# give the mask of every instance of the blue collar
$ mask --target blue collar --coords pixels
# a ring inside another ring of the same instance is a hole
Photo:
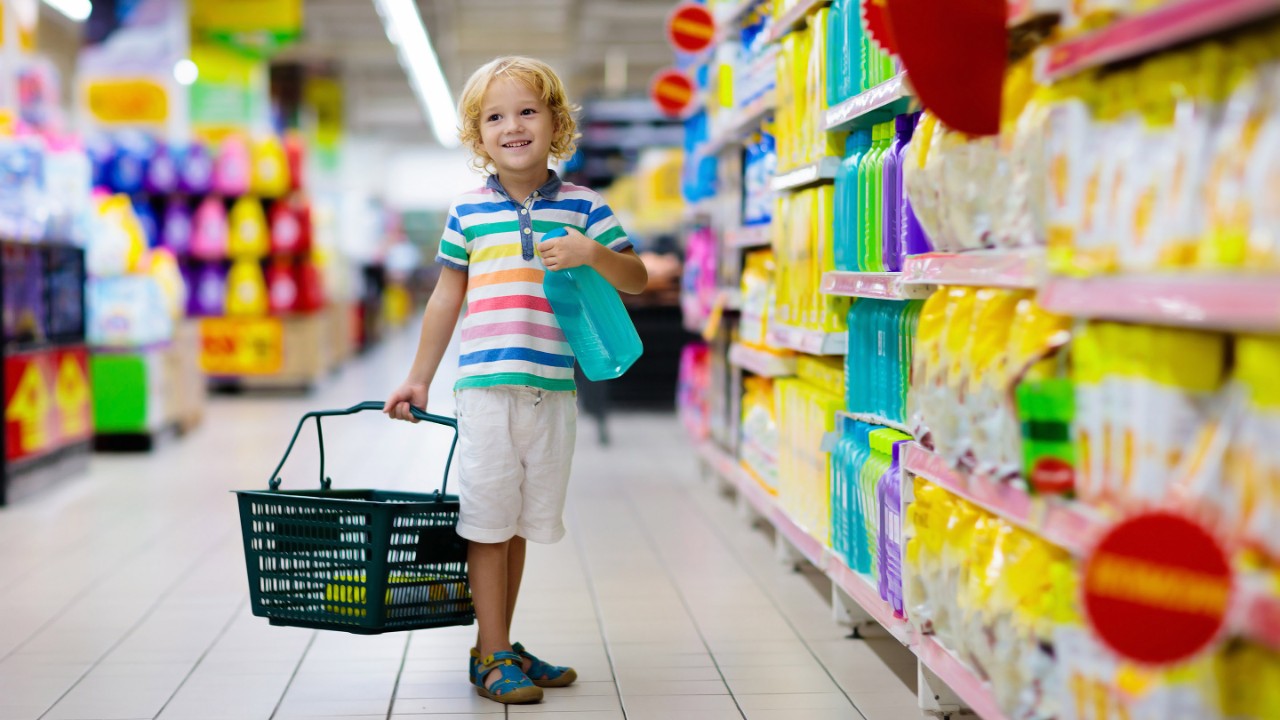
[[[562,180],[554,170],[549,169],[549,179],[536,191],[540,198],[555,200],[563,184]],[[486,186],[511,200],[509,195],[501,184],[496,174],[491,174],[486,181]]]

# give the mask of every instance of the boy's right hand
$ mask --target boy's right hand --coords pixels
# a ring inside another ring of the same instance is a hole
[[[405,383],[393,392],[384,405],[383,412],[393,419],[408,421],[414,423],[420,422],[411,415],[410,409],[411,405],[425,410],[428,398],[428,385],[419,383]]]

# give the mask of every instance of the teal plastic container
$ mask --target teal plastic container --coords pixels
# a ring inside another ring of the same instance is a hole
[[[617,378],[626,372],[643,353],[643,345],[616,289],[591,267],[581,266],[573,269],[545,272],[543,282],[544,292],[585,376],[593,382]],[[565,230],[558,228],[544,235],[543,241],[565,236]]]

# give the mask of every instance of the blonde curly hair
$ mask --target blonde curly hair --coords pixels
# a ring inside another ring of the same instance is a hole
[[[574,154],[579,136],[573,114],[580,109],[569,102],[562,81],[550,66],[540,60],[519,56],[498,57],[478,68],[471,76],[464,87],[458,107],[460,120],[459,139],[473,153],[472,164],[477,170],[494,173],[493,160],[484,149],[480,128],[480,117],[484,95],[493,80],[505,76],[517,80],[539,95],[552,114],[555,133],[550,149],[550,155],[558,160],[566,160]]]

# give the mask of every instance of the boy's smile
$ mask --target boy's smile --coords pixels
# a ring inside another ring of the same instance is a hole
[[[545,170],[555,129],[553,115],[537,93],[526,85],[510,78],[501,77],[494,80],[486,91],[480,119],[481,137],[485,151],[492,159],[500,175]]]

